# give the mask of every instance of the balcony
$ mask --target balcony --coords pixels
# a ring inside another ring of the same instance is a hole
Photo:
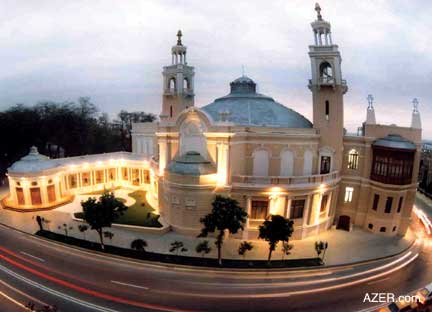
[[[232,176],[232,182],[233,186],[246,187],[266,187],[273,186],[290,187],[294,187],[318,185],[325,183],[333,182],[338,180],[340,176],[338,171],[335,171],[327,174],[323,174],[304,176],[293,176],[289,177],[283,176],[254,176],[236,175]]]

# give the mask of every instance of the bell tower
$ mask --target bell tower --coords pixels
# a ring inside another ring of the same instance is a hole
[[[314,44],[309,46],[309,55],[311,62],[311,72],[312,76],[308,86],[312,93],[313,101],[313,127],[319,130],[320,138],[320,150],[326,150],[326,155],[324,156],[320,153],[318,173],[325,173],[329,171],[340,170],[342,162],[344,128],[343,124],[344,120],[343,111],[343,96],[348,90],[345,80],[342,79],[341,66],[341,57],[336,44],[333,44],[330,23],[326,21],[322,18],[320,5],[316,3],[315,8],[317,15],[317,19],[311,23],[314,36]]]
[[[178,115],[182,111],[194,105],[194,67],[187,65],[186,57],[187,47],[182,44],[182,33],[180,29],[177,34],[177,43],[171,48],[172,58],[172,64],[163,68],[163,90],[162,111],[160,115],[161,121],[173,121]]]

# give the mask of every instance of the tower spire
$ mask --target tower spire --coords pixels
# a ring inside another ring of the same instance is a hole
[[[421,123],[420,113],[418,109],[418,106],[419,102],[417,98],[414,98],[412,101],[413,107],[411,124],[411,128],[420,129],[422,128]]]
[[[317,20],[321,21],[322,20],[321,9],[321,8],[318,2],[317,4],[316,2],[315,6],[315,10],[317,13]]]
[[[182,35],[182,31],[180,30],[178,30],[177,35],[178,39],[177,40],[177,45],[181,46],[182,44],[181,39]]]
[[[374,98],[372,94],[369,94],[367,97],[368,105],[367,109],[366,124],[376,124],[375,113],[373,105]]]

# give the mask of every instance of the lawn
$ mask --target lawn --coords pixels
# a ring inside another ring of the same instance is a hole
[[[148,203],[145,196],[146,192],[141,190],[129,193],[128,196],[132,197],[135,201],[134,205],[129,206],[127,210],[120,218],[115,221],[115,223],[129,225],[141,226],[146,227],[162,227],[158,220],[159,215],[155,214],[153,209]],[[75,217],[81,219],[83,218],[83,212],[79,212],[74,214]],[[123,203],[124,199],[119,198]]]
[[[139,190],[128,194],[128,196],[134,198],[136,202],[132,205],[128,207],[128,209],[125,214],[118,219],[115,223],[131,225],[143,226],[148,227],[162,227],[158,220],[159,215],[153,213],[154,210],[148,203],[145,196],[146,192]]]

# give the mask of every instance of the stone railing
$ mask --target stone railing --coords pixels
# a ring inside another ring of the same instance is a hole
[[[304,176],[293,176],[289,177],[283,176],[254,176],[236,175],[232,176],[232,181],[233,185],[239,184],[262,185],[288,185],[311,184],[319,184],[324,183],[335,180],[339,177],[339,171],[335,171],[327,174],[323,174]]]

